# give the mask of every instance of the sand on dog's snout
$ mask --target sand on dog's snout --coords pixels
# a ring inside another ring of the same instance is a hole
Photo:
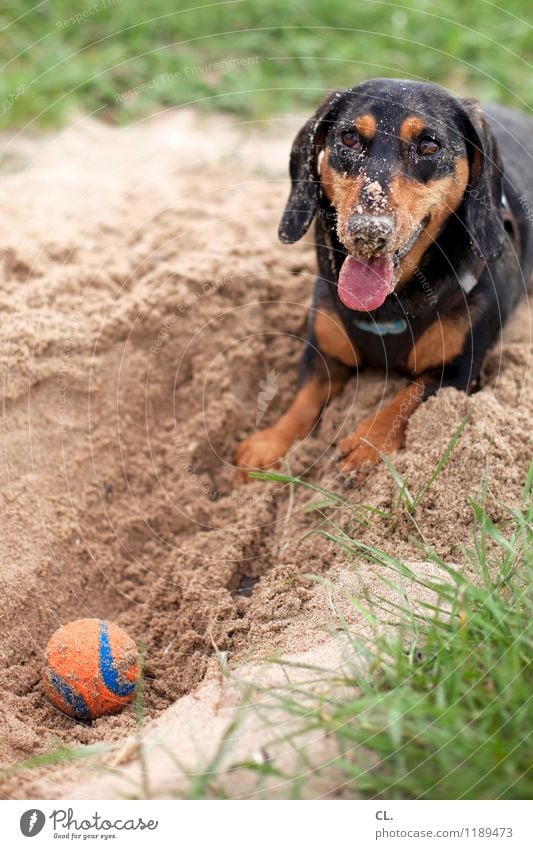
[[[206,674],[216,675],[221,652],[230,665],[250,656],[258,660],[274,651],[303,652],[328,639],[327,625],[334,613],[323,591],[303,577],[310,572],[338,575],[345,565],[342,553],[317,536],[304,538],[316,519],[302,511],[309,494],[268,483],[235,487],[232,461],[236,443],[255,428],[260,384],[274,373],[276,382],[261,415],[261,427],[271,424],[289,401],[296,384],[316,263],[309,239],[289,248],[278,244],[276,230],[287,188],[285,174],[292,127],[272,143],[251,144],[231,128],[212,134],[189,112],[120,131],[89,122],[42,143],[19,142],[22,170],[1,175],[0,230],[2,320],[0,330],[3,402],[1,485],[3,532],[0,542],[0,679],[1,763],[5,766],[58,745],[120,740],[136,730],[133,710],[85,724],[59,714],[43,697],[39,682],[44,645],[61,623],[89,616],[116,621],[146,650],[145,713],[149,721],[198,686]],[[474,494],[488,458],[492,483],[502,502],[518,502],[527,469],[531,386],[525,380],[529,354],[529,316],[524,302],[504,341],[488,357],[483,391],[469,399],[450,389],[421,407],[410,422],[406,449],[396,462],[415,488],[430,472],[467,408],[473,415],[455,453],[418,518],[443,556],[456,558],[455,542],[470,535],[471,515],[466,496]],[[403,383],[401,379],[370,372],[355,379],[327,410],[320,429],[288,455],[289,469],[323,486],[335,486],[335,443]],[[380,507],[390,505],[395,485],[383,467],[352,497]],[[365,533],[369,540],[407,558],[415,556],[405,527],[392,540],[388,526],[378,518]],[[47,774],[33,772],[2,781],[5,796],[47,796]],[[377,579],[371,569],[361,567],[360,579],[368,585]]]

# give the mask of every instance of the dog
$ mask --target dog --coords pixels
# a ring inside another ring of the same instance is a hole
[[[290,406],[274,425],[251,435],[237,448],[236,463],[242,477],[250,470],[276,466],[295,440],[304,438],[313,430],[327,401],[339,393],[356,370],[368,366],[400,372],[410,379],[405,388],[340,443],[340,470],[348,479],[402,446],[408,417],[443,385],[469,392],[477,388],[484,355],[526,290],[533,263],[533,120],[501,106],[482,108],[476,100],[459,98],[433,83],[376,78],[351,88],[332,92],[296,136],[290,158],[291,191],[279,228],[280,241],[290,244],[302,238],[316,217],[315,239],[319,272],[310,313],[308,338],[301,365],[300,386]]]

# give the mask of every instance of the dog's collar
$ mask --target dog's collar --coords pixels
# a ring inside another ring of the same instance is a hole
[[[371,333],[378,336],[391,335],[398,335],[403,333],[408,329],[408,324],[406,320],[401,318],[393,321],[377,322],[374,320],[369,321],[364,319],[359,319],[353,316],[352,320],[353,324],[361,330]]]

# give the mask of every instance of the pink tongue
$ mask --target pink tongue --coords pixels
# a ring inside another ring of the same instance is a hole
[[[340,272],[338,282],[338,295],[345,306],[353,310],[364,311],[371,311],[381,306],[393,288],[393,263],[390,254],[363,261],[350,256],[345,259]]]

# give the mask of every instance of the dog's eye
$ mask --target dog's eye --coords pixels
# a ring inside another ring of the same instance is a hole
[[[417,155],[422,156],[428,156],[433,155],[437,153],[441,150],[441,144],[437,141],[428,136],[423,136],[418,142],[417,151]]]
[[[361,143],[358,135],[355,130],[346,130],[341,133],[341,139],[343,144],[348,147],[352,149],[356,149],[361,147]]]

